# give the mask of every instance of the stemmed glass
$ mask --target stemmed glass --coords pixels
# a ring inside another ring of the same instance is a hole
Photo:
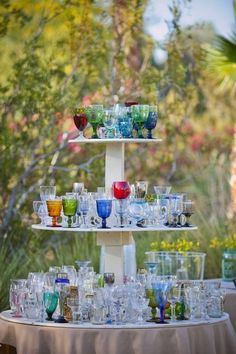
[[[102,218],[102,226],[97,228],[107,229],[108,228],[106,224],[106,219],[110,216],[112,209],[112,200],[107,199],[103,199],[101,200],[96,200],[97,213],[100,218]]]
[[[170,304],[171,312],[171,322],[175,322],[176,320],[176,314],[175,310],[176,302],[178,301],[180,294],[180,289],[177,287],[173,286],[168,293],[167,299]]]
[[[172,195],[170,199],[170,211],[171,215],[173,218],[171,222],[171,227],[181,227],[178,222],[179,218],[183,211],[183,196],[181,195]]]
[[[103,122],[104,126],[106,129],[106,138],[114,138],[114,132],[116,124],[116,119],[114,115],[114,113],[112,109],[105,109],[104,111],[104,115]]]
[[[71,228],[72,226],[72,217],[76,214],[77,208],[77,199],[72,195],[68,195],[70,196],[65,196],[62,198],[62,202],[64,215],[68,217],[68,227]]]
[[[84,190],[84,183],[82,182],[77,182],[73,183],[73,192],[79,194],[77,195],[81,195],[81,194]]]
[[[143,226],[137,222],[139,222],[144,218],[146,214],[145,205],[146,204],[144,200],[142,199],[135,199],[131,200],[129,205],[128,208],[128,215],[136,220],[135,225],[138,226]]]
[[[82,216],[82,221],[81,228],[87,228],[90,226],[87,223],[87,215],[89,211],[90,205],[89,196],[87,194],[79,196],[79,201],[78,210]]]
[[[184,225],[182,226],[185,227],[191,227],[194,226],[189,223],[189,220],[191,216],[194,212],[194,202],[190,200],[188,200],[183,202],[183,210],[182,214],[186,217],[186,221]]]
[[[78,107],[77,109],[76,107],[75,113],[73,117],[74,123],[76,127],[79,131],[79,134],[78,139],[82,140],[85,139],[84,134],[83,136],[83,131],[84,131],[86,127],[88,122],[88,118],[86,114],[86,109],[83,107]]]
[[[131,106],[131,115],[135,124],[137,124],[138,128],[138,138],[144,138],[142,131],[142,129],[143,129],[149,113],[149,106],[147,105],[135,105]]]
[[[145,127],[148,131],[147,138],[149,139],[153,139],[152,132],[152,130],[156,127],[158,115],[157,110],[157,106],[155,105],[151,105],[153,106],[149,106],[149,112],[148,117],[145,123]]]
[[[48,214],[51,218],[52,216],[52,225],[49,226],[56,227],[61,227],[61,225],[57,224],[57,218],[60,217],[62,208],[62,201],[58,196],[58,199],[52,200],[48,200],[46,201],[48,210]]]
[[[43,299],[44,307],[48,317],[45,319],[48,321],[53,321],[54,319],[52,318],[53,314],[55,311],[57,307],[59,295],[58,292],[43,291]]]
[[[33,209],[35,213],[41,220],[41,221],[40,225],[45,226],[46,224],[48,212],[46,202],[44,201],[33,201]]]
[[[112,189],[114,197],[117,199],[117,202],[115,206],[115,209],[118,215],[120,215],[120,223],[119,227],[124,227],[124,216],[127,209],[127,202],[126,200],[129,196],[131,192],[131,189],[129,183],[125,181],[115,181],[117,182],[113,182]]]
[[[104,114],[103,105],[91,105],[87,107],[86,107],[85,111],[88,118],[88,120],[91,125],[93,130],[93,134],[92,137],[93,139],[98,138],[97,131],[98,126],[102,124],[103,122]]]
[[[169,290],[169,282],[167,281],[162,281],[153,283],[152,282],[152,286],[156,301],[159,306],[160,312],[160,323],[163,324],[168,323],[164,321],[165,311],[165,306],[167,302],[167,298]]]

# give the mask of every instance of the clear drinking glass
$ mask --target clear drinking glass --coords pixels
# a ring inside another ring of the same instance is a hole
[[[40,186],[40,197],[42,201],[52,200],[55,199],[56,195],[56,186]]]
[[[45,201],[33,201],[33,209],[35,213],[41,220],[41,221],[40,225],[45,226],[46,226],[47,222],[47,218],[48,214],[47,206]]]

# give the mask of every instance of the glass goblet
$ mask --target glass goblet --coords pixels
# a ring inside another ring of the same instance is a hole
[[[106,219],[110,216],[112,209],[112,200],[106,199],[102,200],[96,200],[97,213],[98,215],[102,220],[102,226],[98,228],[105,228],[105,229],[109,228],[106,224]]]
[[[87,215],[89,211],[90,207],[90,203],[89,196],[87,194],[79,196],[79,201],[77,213],[79,212],[81,215],[82,219],[81,228],[88,228],[89,226],[87,222]]]
[[[125,199],[130,195],[131,191],[129,183],[125,181],[115,181],[117,182],[113,182],[112,188],[113,194],[116,199]]]
[[[33,209],[35,213],[41,220],[41,221],[40,225],[45,226],[46,224],[47,217],[48,215],[47,206],[45,201],[33,201]]]
[[[131,115],[135,124],[137,125],[138,129],[138,138],[144,138],[142,130],[144,130],[143,129],[149,113],[149,106],[147,105],[135,105],[131,106]]]
[[[125,199],[119,199],[114,201],[115,203],[115,212],[118,216],[119,218],[119,223],[118,227],[124,228],[125,226],[125,216],[127,212],[128,208],[128,201]]]
[[[190,227],[194,226],[190,224],[189,220],[191,216],[194,212],[194,202],[190,200],[187,200],[183,202],[183,210],[182,214],[186,217],[186,221],[184,225],[182,226],[185,227]]]
[[[157,106],[155,105],[151,106],[149,106],[149,113],[147,119],[145,123],[145,127],[148,131],[147,138],[149,139],[153,139],[152,134],[152,130],[156,127],[158,115],[157,110]]]
[[[58,292],[51,292],[45,291],[43,294],[43,299],[44,307],[48,317],[45,319],[48,321],[53,321],[54,319],[52,317],[57,307],[59,296]]]
[[[79,134],[78,139],[82,139],[81,140],[85,139],[84,134],[83,136],[83,131],[84,131],[86,127],[88,122],[88,118],[86,114],[85,109],[84,107],[78,107],[77,109],[76,107],[75,113],[73,117],[74,123],[76,127],[79,131]]]
[[[93,134],[92,137],[93,139],[97,139],[98,138],[97,131],[98,126],[102,124],[103,122],[104,114],[103,105],[91,105],[87,107],[85,111],[88,118],[88,120],[91,125],[93,130]]]
[[[128,209],[128,213],[131,218],[135,219],[135,225],[138,226],[142,226],[139,222],[144,219],[145,215],[146,215],[145,206],[146,202],[142,199],[133,199],[129,204]]]
[[[71,195],[70,196],[66,196],[62,198],[62,202],[64,215],[68,217],[68,226],[69,228],[72,227],[72,217],[76,214],[77,208],[77,199]]]
[[[168,323],[164,321],[165,313],[165,306],[167,302],[167,297],[169,289],[169,285],[167,281],[162,281],[153,283],[152,282],[152,286],[156,301],[159,306],[160,314],[160,323],[163,324]]]
[[[114,132],[116,124],[116,119],[114,115],[114,113],[112,109],[108,109],[104,110],[104,115],[103,122],[104,126],[106,129],[106,138],[114,138]]]
[[[60,199],[56,199],[54,200],[48,200],[46,201],[48,210],[48,214],[51,218],[52,216],[52,225],[49,226],[56,227],[61,227],[61,225],[57,224],[57,218],[60,217],[62,208],[62,200]]]
[[[56,186],[40,186],[40,197],[42,201],[52,200],[55,199],[56,195]]]
[[[131,117],[127,116],[124,117],[120,118],[119,117],[118,124],[120,133],[123,139],[124,138],[131,138],[133,137],[132,133],[133,129],[133,119]]]

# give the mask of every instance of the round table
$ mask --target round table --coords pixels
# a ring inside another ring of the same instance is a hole
[[[236,350],[236,339],[235,332],[229,318],[228,314],[224,314],[222,318],[199,322],[179,321],[174,324],[164,324],[164,325],[148,323],[144,325],[124,325],[120,326],[108,325],[97,325],[85,324],[81,325],[46,323],[32,322],[32,320],[12,318],[9,311],[5,311],[0,314],[0,343],[9,345],[15,347],[18,354],[131,354],[168,354],[172,353],[181,354],[235,354]]]

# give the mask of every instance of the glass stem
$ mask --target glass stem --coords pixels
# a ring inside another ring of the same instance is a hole
[[[55,227],[57,226],[57,218],[58,217],[54,216],[52,218],[52,226]]]
[[[160,305],[160,323],[164,323],[164,316],[165,306],[164,305]]]
[[[102,219],[102,228],[106,228],[106,219]]]
[[[143,138],[142,128],[143,127],[139,125],[138,128],[138,138]]]
[[[152,139],[152,130],[150,129],[148,129],[147,139],[148,137],[148,139]]]
[[[72,224],[72,217],[70,216],[68,216],[68,227],[70,228]]]

